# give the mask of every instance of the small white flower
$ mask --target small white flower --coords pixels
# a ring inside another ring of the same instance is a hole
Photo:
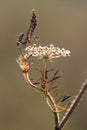
[[[26,53],[24,54],[28,56],[26,57],[32,56],[37,57],[39,59],[51,59],[55,58],[62,57],[70,56],[70,52],[71,54],[70,50],[65,50],[64,48],[60,49],[59,47],[56,47],[52,44],[51,43],[49,47],[47,46],[45,46],[41,47],[43,46],[38,46],[35,44],[34,44],[31,46],[26,47],[25,51]]]

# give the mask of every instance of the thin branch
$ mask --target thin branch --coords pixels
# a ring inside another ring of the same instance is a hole
[[[59,125],[59,121],[57,113],[58,114],[57,112],[53,112],[54,116],[55,124],[55,130],[60,130]]]
[[[29,76],[29,74],[27,73],[23,73],[24,78],[26,82],[29,86],[38,90],[40,90],[40,87],[33,84],[30,79]]]
[[[73,101],[73,102],[70,107],[69,111],[66,113],[61,122],[59,126],[61,130],[63,128],[69,119],[71,115],[79,103],[85,93],[86,93],[87,89],[87,79],[83,84],[81,88],[76,96],[76,97]]]
[[[53,111],[53,109],[50,103],[49,102],[48,97],[46,97],[46,101],[50,109]]]
[[[54,100],[50,93],[47,91],[47,66],[46,60],[44,58],[43,62],[42,75],[42,83],[44,83],[45,81],[46,85],[46,89],[47,93],[46,91],[46,100],[48,105],[53,112],[54,116],[55,126],[55,130],[60,130],[59,127],[59,121],[58,116],[56,110],[53,109],[55,105],[56,105]],[[49,101],[50,101],[50,102],[49,103]]]
[[[57,76],[53,78],[46,83],[50,83],[51,81],[51,83],[55,80],[56,80],[62,76]]]
[[[42,68],[42,83],[45,82],[47,83],[46,77],[47,77],[46,71],[47,69],[47,63],[45,59],[43,59],[43,61],[42,65],[43,63]]]

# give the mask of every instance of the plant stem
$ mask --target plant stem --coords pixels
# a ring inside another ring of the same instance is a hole
[[[59,125],[58,117],[57,112],[53,112],[54,116],[55,126],[55,130],[60,130]]]
[[[38,90],[40,90],[40,87],[33,84],[30,79],[29,76],[29,74],[27,73],[23,73],[24,78],[26,82],[29,86]]]
[[[45,82],[46,82],[46,74],[47,66],[47,62],[44,58],[43,60],[42,67],[42,83]]]
[[[46,100],[48,105],[52,111],[54,115],[55,126],[55,130],[61,130],[59,128],[59,124],[57,112],[53,109],[55,105],[56,105],[54,100],[50,93],[47,91],[47,71],[46,73],[47,69],[47,62],[44,58],[43,62],[42,73],[42,83],[44,83],[45,81],[46,87]]]
[[[87,90],[87,79],[83,84],[81,88],[76,96],[76,97],[73,101],[73,102],[70,107],[69,111],[66,113],[61,122],[59,126],[60,128],[60,130],[63,128],[69,119],[69,118],[77,106],[80,101]]]

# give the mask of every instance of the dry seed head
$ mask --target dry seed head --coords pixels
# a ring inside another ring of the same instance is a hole
[[[36,12],[35,9],[32,9],[32,13],[35,13]]]
[[[26,58],[22,55],[20,55],[17,60],[16,60],[21,70],[25,73],[27,73],[29,71],[29,67],[30,68],[28,59],[24,59]]]

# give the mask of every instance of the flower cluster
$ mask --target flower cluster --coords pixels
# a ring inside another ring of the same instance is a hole
[[[70,50],[65,50],[64,48],[60,49],[59,47],[56,47],[52,44],[51,43],[48,48],[48,46],[45,46],[41,47],[43,46],[38,46],[35,44],[34,44],[31,46],[26,47],[25,51],[26,53],[25,52],[25,57],[33,56],[38,58],[39,59],[51,59],[55,58],[62,57],[70,56],[70,52],[71,54]]]

